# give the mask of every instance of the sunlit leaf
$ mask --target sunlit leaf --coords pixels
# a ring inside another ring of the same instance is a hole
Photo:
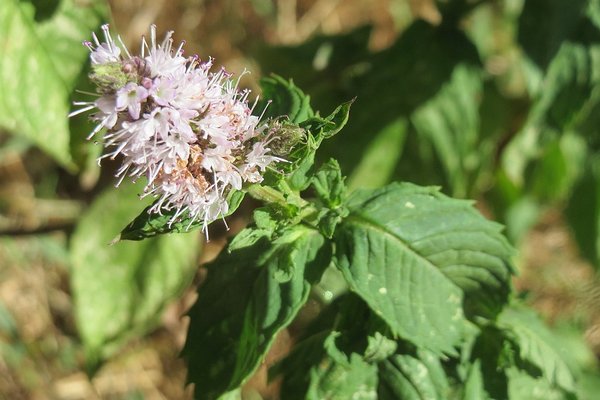
[[[88,53],[87,49],[81,44],[106,16],[106,5],[102,2],[83,3],[70,0],[61,1],[55,11],[40,23],[35,22],[35,9],[33,5],[23,1],[5,0],[0,10],[0,127],[15,134],[24,136],[54,158],[65,167],[71,169],[75,168],[70,152],[70,136],[67,116],[70,108],[69,97]]]
[[[572,394],[566,393],[558,388],[553,386],[546,380],[542,378],[536,378],[515,368],[511,368],[508,372],[509,381],[509,399],[524,400],[571,400],[576,399]]]
[[[287,167],[283,166],[282,168],[287,174],[286,180],[291,188],[295,190],[303,190],[307,188],[312,178],[315,168],[315,155],[323,140],[330,138],[340,131],[345,125],[348,120],[350,108],[352,101],[339,105],[328,117],[314,117],[304,121],[299,125],[307,131],[306,141],[297,147],[289,154],[288,159],[291,163]]]
[[[538,369],[548,382],[572,393],[575,388],[574,378],[571,369],[565,361],[566,352],[559,341],[553,335],[534,312],[522,306],[513,306],[504,310],[499,317],[498,325],[513,342],[517,347],[519,356],[522,361]]]
[[[373,400],[377,399],[376,389],[377,385],[377,365],[366,363],[359,354],[352,353],[348,356],[336,347],[335,339],[340,333],[334,332],[325,340],[324,345],[327,356],[318,366],[310,371],[310,384],[305,399],[316,400],[324,399],[337,400],[344,400],[350,398],[360,400]]]
[[[383,361],[379,364],[379,370],[380,382],[378,392],[378,398],[382,400],[391,400],[395,399],[412,400],[423,400],[427,399],[438,400],[448,399],[449,385],[441,363],[437,357],[426,351],[418,350],[415,355],[403,354],[398,354],[387,360]]]
[[[600,46],[575,43],[564,43],[550,65],[544,80],[544,89],[534,103],[524,126],[512,140],[507,147],[503,155],[502,164],[511,180],[522,187],[525,183],[525,170],[529,163],[538,159],[544,151],[545,144],[550,140],[554,140],[562,134],[569,131],[579,132],[587,136],[593,132],[598,132],[597,128],[589,121],[595,121],[595,110],[600,99],[595,88],[600,86],[600,76],[597,72],[600,66]]]
[[[336,260],[352,290],[362,297],[377,314],[390,325],[394,333],[415,344],[435,351],[450,352],[461,339],[464,327],[463,307],[468,317],[481,316],[492,318],[500,311],[507,300],[509,288],[511,249],[500,233],[500,226],[485,219],[473,209],[470,202],[451,199],[441,194],[437,189],[405,184],[393,184],[376,191],[357,191],[348,201],[349,215],[339,226],[336,232]]]

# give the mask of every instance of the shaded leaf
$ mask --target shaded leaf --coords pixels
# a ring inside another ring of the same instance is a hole
[[[472,393],[481,392],[485,394],[482,398],[489,398],[497,400],[504,400],[508,399],[508,383],[506,369],[514,364],[514,360],[513,353],[502,331],[493,326],[486,326],[475,339],[470,354],[470,358],[472,362],[469,371],[469,375],[476,375],[468,378],[475,381],[467,382],[471,387],[464,386]]]
[[[204,222],[200,219],[193,219],[186,213],[175,221],[170,222],[177,210],[162,210],[160,214],[149,212],[153,205],[149,205],[123,229],[117,239],[120,240],[140,240],[167,233],[176,233],[192,231],[204,227]],[[228,206],[228,211],[221,217],[227,217],[236,211],[245,195],[244,191],[231,190],[227,198]]]
[[[540,67],[544,69],[548,66],[564,41],[572,37],[576,31],[586,11],[587,0],[575,0],[567,2],[560,0],[526,0],[519,21],[518,40],[529,57]]]
[[[348,186],[351,191],[360,188],[378,188],[390,182],[401,154],[408,129],[408,122],[406,118],[399,118],[398,120],[391,123],[380,131],[364,151],[359,163],[353,170],[348,180]]]
[[[281,389],[281,397],[287,399],[351,398],[353,393],[362,398],[372,398],[376,393],[376,366],[371,362],[384,359],[395,351],[395,342],[383,337],[377,329],[385,325],[379,319],[375,318],[364,302],[354,294],[345,293],[332,302],[309,324],[293,348],[290,354],[271,368],[270,377],[283,374],[283,381]],[[367,337],[376,339],[367,342]]]
[[[577,244],[582,255],[592,262],[596,268],[600,268],[600,159],[594,157],[589,160],[588,165],[584,174],[580,181],[576,183],[573,193],[568,202],[565,215],[576,240]]]
[[[469,12],[474,8],[480,5],[487,0],[435,0],[436,4],[439,10],[442,14],[442,18],[445,24],[457,24],[462,16],[463,16]]]
[[[200,399],[215,399],[220,395],[241,385],[258,366],[274,339],[275,335],[289,324],[307,300],[311,284],[319,280],[323,270],[329,263],[331,249],[319,233],[306,227],[298,225],[283,231],[277,238],[271,239],[264,236],[247,247],[238,247],[229,253],[225,251],[208,266],[208,275],[205,283],[199,290],[198,300],[190,311],[191,322],[183,355],[188,360],[189,372],[188,380],[196,384],[196,397]]]
[[[479,135],[480,127],[479,107],[482,96],[482,71],[477,67],[461,64],[455,68],[449,81],[437,95],[417,109],[412,115],[411,120],[421,140],[426,140],[431,142],[445,171],[454,196],[461,197],[467,196],[476,179],[481,166],[490,162],[493,158],[494,147],[481,142]]]
[[[118,189],[110,189],[96,200],[77,225],[71,242],[71,285],[75,299],[75,314],[79,331],[85,346],[89,364],[93,364],[113,352],[128,339],[144,333],[159,321],[164,306],[179,295],[190,282],[195,272],[200,239],[196,234],[183,234],[163,237],[140,242],[123,242],[110,246],[109,242],[118,230],[122,220],[136,214],[143,205],[136,195],[141,186],[124,185]]]
[[[257,108],[261,110],[267,107],[263,118],[278,118],[285,115],[292,123],[299,123],[313,116],[314,113],[310,105],[310,98],[290,80],[289,81],[277,75],[273,75],[269,77],[262,78],[260,83],[262,90],[262,105]]]
[[[463,388],[462,399],[465,400],[485,400],[490,399],[484,389],[483,382],[483,378],[481,368],[481,360],[475,360],[475,362],[471,365]]]
[[[409,118],[413,111],[433,97],[449,79],[457,65],[462,63],[479,64],[478,55],[474,46],[461,30],[448,26],[433,26],[419,19],[411,24],[392,46],[383,51],[373,54],[365,60],[342,88],[348,91],[346,96],[356,96],[350,123],[344,134],[325,144],[323,154],[338,159],[344,173],[350,174],[363,158],[365,149],[370,147],[373,140],[384,130],[391,132],[396,131],[396,135],[388,133],[397,140],[388,144],[386,157],[390,165],[400,154],[409,155],[417,151],[406,146],[406,142],[397,138],[398,131],[402,129],[399,118]],[[412,162],[407,162],[408,173],[425,168],[423,160],[418,159]]]
[[[380,186],[388,182],[403,149],[404,123],[398,120],[408,118],[415,109],[437,93],[459,63],[479,64],[479,58],[475,47],[461,30],[451,26],[433,26],[422,20],[417,20],[405,29],[397,41],[391,47],[379,52],[370,52],[368,48],[371,27],[361,27],[349,33],[337,36],[318,36],[296,47],[270,48],[259,53],[259,59],[265,71],[288,71],[306,92],[311,94],[313,105],[316,109],[328,109],[349,98],[356,97],[350,122],[343,135],[324,143],[320,156],[322,161],[332,157],[339,161],[343,172],[349,175],[363,160],[365,149],[372,147],[374,152],[381,155],[381,163],[385,166],[380,175],[371,170],[379,183],[368,186]],[[425,168],[423,161],[418,159],[419,167],[409,163],[408,172]],[[320,55],[327,53],[326,64],[319,64]],[[385,147],[382,136],[392,138]],[[369,165],[377,160],[374,155],[370,160]],[[377,139],[380,146],[370,144]],[[353,189],[362,185],[353,183]],[[388,135],[379,135],[385,130]],[[363,182],[372,183],[368,178]]]

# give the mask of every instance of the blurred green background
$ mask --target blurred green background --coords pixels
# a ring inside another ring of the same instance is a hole
[[[227,239],[246,224],[254,204],[248,201],[229,222],[231,231],[216,223],[207,244],[195,233],[163,237],[144,242],[107,245],[146,204],[135,197],[141,186],[127,185],[114,191],[113,164],[105,162],[101,171],[95,160],[102,148],[84,140],[91,128],[85,117],[67,118],[72,101],[89,98],[74,89],[91,90],[86,82],[88,50],[80,44],[108,20],[132,50],[153,22],[160,32],[175,30],[175,41],[186,39],[186,54],[215,57],[216,63],[237,74],[249,70],[242,83],[258,94],[258,78],[274,73],[291,79],[311,96],[314,107],[326,115],[339,103],[357,97],[347,127],[322,149],[321,158],[337,157],[352,188],[381,186],[394,179],[441,186],[448,195],[475,199],[483,214],[506,225],[506,234],[518,250],[516,287],[520,296],[540,312],[566,344],[580,373],[580,397],[592,399],[600,390],[600,282],[597,274],[600,258],[600,0],[133,0],[129,1],[59,0],[3,0],[0,4],[0,399],[179,399],[191,396],[184,388],[186,367],[177,356],[186,334],[185,310],[193,303],[195,287],[203,281],[199,264],[214,257]],[[277,383],[268,385],[263,367],[244,389],[245,399],[277,399]],[[280,336],[266,362],[278,359],[294,345],[294,326]]]

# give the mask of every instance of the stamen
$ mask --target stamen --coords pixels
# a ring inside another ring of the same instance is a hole
[[[69,119],[70,118],[95,108],[95,105],[90,105],[88,106],[83,108],[72,112],[68,114]],[[81,104],[72,103],[75,105],[79,105]]]
[[[126,53],[128,58],[132,58],[132,57],[127,47],[124,43],[120,35],[117,35],[117,39],[122,48],[125,52]]]

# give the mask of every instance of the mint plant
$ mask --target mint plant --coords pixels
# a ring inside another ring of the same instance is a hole
[[[147,351],[160,355],[163,377],[183,395],[182,366],[171,368],[184,329],[176,323],[194,280],[201,281],[182,354],[197,399],[247,399],[260,394],[266,399],[596,399],[598,391],[597,280],[592,268],[600,266],[600,170],[598,161],[600,4],[599,0],[435,0],[426,16],[402,1],[378,3],[378,22],[352,30],[356,20],[342,18],[338,34],[315,34],[291,45],[266,44],[261,37],[280,31],[279,2],[251,1],[242,8],[211,2],[231,18],[200,25],[194,32],[205,49],[224,40],[222,27],[252,25],[252,38],[237,28],[229,38],[235,53],[251,60],[265,75],[258,101],[238,84],[240,78],[218,67],[217,61],[188,55],[170,32],[161,38],[152,26],[139,51],[125,45],[104,23],[112,18],[104,0],[3,0],[0,10],[0,176],[0,360],[2,398],[59,391],[75,375],[104,398],[156,396],[132,381],[127,393],[95,384],[111,373],[111,367]],[[164,3],[169,19],[204,6],[196,2]],[[230,236],[221,254],[198,271],[198,257],[206,258]],[[525,304],[541,305],[551,330]],[[265,392],[256,385],[268,368],[271,384]],[[521,267],[525,271],[514,290],[510,280]],[[39,315],[22,306],[37,303],[44,307]],[[362,2],[346,1],[338,9],[345,10]],[[23,321],[45,327],[33,332]],[[164,390],[164,398],[182,398]],[[114,12],[127,12],[114,1]],[[390,41],[381,46],[383,30]],[[290,338],[282,356],[280,344]]]
[[[249,226],[234,236],[218,257],[207,266],[208,275],[189,314],[191,320],[184,352],[197,399],[234,398],[264,359],[279,332],[291,326],[311,297],[319,302],[319,313],[313,317],[289,355],[270,368],[274,379],[282,377],[281,397],[304,399],[385,399],[512,398],[525,379],[549,392],[569,399],[575,392],[574,377],[553,338],[533,314],[511,297],[512,248],[501,232],[502,227],[479,214],[470,201],[449,198],[438,189],[399,181],[377,189],[349,190],[336,159],[318,165],[315,158],[321,143],[341,132],[348,121],[352,100],[340,105],[326,117],[312,109],[309,97],[291,82],[275,75],[262,80],[262,101],[249,107],[247,91],[239,92],[236,81],[223,70],[211,72],[212,60],[202,63],[195,57],[183,57],[182,46],[174,48],[170,33],[158,44],[153,26],[149,42],[143,41],[141,54],[134,56],[104,28],[104,42],[86,43],[91,52],[92,78],[100,95],[93,101],[77,103],[84,107],[73,114],[95,109],[92,119],[98,124],[91,135],[105,130],[104,145],[111,149],[104,157],[123,156],[117,178],[146,179],[143,194],[156,200],[121,231],[119,239],[143,240],[162,234],[203,230],[208,236],[208,225],[233,213],[246,195],[262,202]]]

